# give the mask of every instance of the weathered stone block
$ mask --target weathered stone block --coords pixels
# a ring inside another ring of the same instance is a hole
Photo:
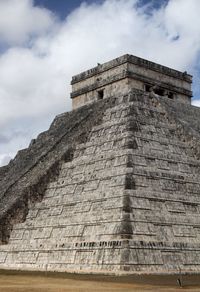
[[[132,56],[128,55],[93,69],[73,78],[73,99],[74,107],[78,107],[86,103],[91,103],[72,112],[63,114],[55,119],[49,130],[39,136],[29,148],[20,152],[17,156],[4,170],[0,170],[0,213],[1,227],[0,234],[3,245],[0,246],[0,268],[81,272],[150,273],[170,273],[179,272],[180,268],[184,271],[200,272],[199,258],[200,242],[200,183],[199,143],[200,123],[200,110],[189,105],[191,76]],[[115,96],[92,103],[103,95]],[[153,84],[159,80],[160,84],[156,90]],[[162,90],[174,99],[169,101]]]

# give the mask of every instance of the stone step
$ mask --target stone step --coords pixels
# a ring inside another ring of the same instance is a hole
[[[196,210],[196,209],[200,203],[200,198],[198,194],[193,194],[191,193],[188,197],[188,193],[185,191],[186,192],[178,191],[166,191],[168,190],[160,191],[156,190],[154,191],[150,189],[146,188],[142,189],[144,190],[125,190],[125,194],[128,196],[132,197],[134,201],[134,198],[145,198],[155,204],[154,208],[156,208],[156,203],[158,206],[162,206],[163,202],[172,202],[183,203],[185,207],[189,211],[191,206],[191,212]]]

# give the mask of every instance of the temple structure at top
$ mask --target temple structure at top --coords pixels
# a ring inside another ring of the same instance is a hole
[[[132,55],[127,54],[103,64],[99,64],[95,67],[72,77],[72,91],[71,96],[73,109],[74,109],[97,100],[109,97],[129,93],[132,89],[136,89],[147,92],[161,96],[166,96],[171,99],[188,104],[190,104],[192,95],[191,86],[193,77],[185,72],[181,72],[155,63]]]

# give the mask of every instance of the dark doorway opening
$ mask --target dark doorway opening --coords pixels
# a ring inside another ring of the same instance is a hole
[[[100,100],[104,98],[104,90],[99,90],[98,93],[98,100]]]
[[[156,85],[144,84],[145,93],[146,92],[152,92],[159,96],[165,96],[169,98],[170,99],[174,99],[174,93],[170,91],[167,91],[167,90],[160,87]]]
[[[145,90],[146,92],[150,92],[150,90],[152,86],[147,84],[145,84]]]
[[[160,96],[164,96],[165,95],[165,91],[164,90],[160,88],[157,88],[154,90],[155,94],[156,94]]]
[[[173,99],[174,98],[174,94],[171,92],[169,92],[168,97],[169,99]]]

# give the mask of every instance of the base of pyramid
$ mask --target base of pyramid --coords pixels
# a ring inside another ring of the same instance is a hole
[[[106,110],[102,109],[102,117],[99,123],[91,127],[86,141],[76,142],[73,158],[62,163],[58,176],[48,184],[42,199],[31,206],[25,220],[13,225],[11,234],[7,245],[1,245],[0,252],[0,269],[9,270],[40,271],[121,275],[128,274],[163,274],[200,273],[199,210],[200,206],[199,191],[199,165],[197,146],[191,148],[191,134],[186,131],[186,125],[172,115],[170,107],[164,105],[164,101],[158,99],[152,100],[146,95],[133,93],[110,105]],[[64,140],[63,147],[68,144]],[[66,127],[64,121],[61,126]]]

